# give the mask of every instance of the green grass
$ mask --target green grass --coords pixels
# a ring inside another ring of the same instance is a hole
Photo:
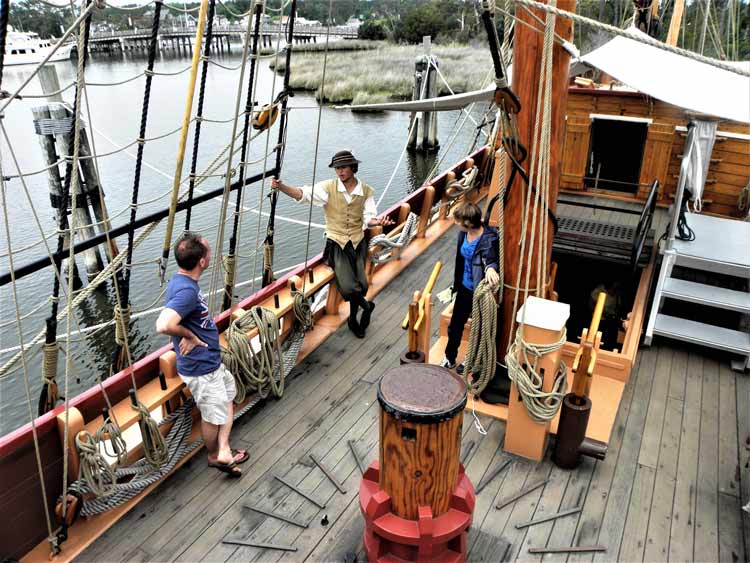
[[[424,53],[422,46],[399,46],[379,44],[375,49],[343,52],[329,50],[324,95],[324,101],[332,103],[350,102],[354,104],[377,103],[393,100],[411,99],[414,82],[415,57]],[[492,68],[490,53],[485,49],[463,45],[442,45],[433,47],[432,51],[438,60],[439,68],[454,92],[461,93],[481,88]],[[323,53],[293,53],[290,81],[291,88],[315,91],[317,99],[321,98],[320,91],[324,57]],[[438,85],[440,95],[450,94],[448,87],[439,78]],[[280,60],[276,71],[283,72],[284,61]]]

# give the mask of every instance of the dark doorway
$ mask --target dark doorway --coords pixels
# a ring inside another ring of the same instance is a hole
[[[596,118],[592,122],[590,147],[585,182],[585,187],[636,194],[637,190],[648,127],[647,123]]]

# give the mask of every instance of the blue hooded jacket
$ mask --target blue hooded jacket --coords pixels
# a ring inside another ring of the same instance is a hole
[[[484,230],[475,248],[472,260],[472,277],[475,289],[485,276],[485,271],[489,266],[498,271],[498,235],[497,231],[494,227],[484,226]],[[461,253],[461,247],[466,237],[466,233],[459,232],[457,241],[453,289],[454,293],[461,287],[464,268],[464,259]]]

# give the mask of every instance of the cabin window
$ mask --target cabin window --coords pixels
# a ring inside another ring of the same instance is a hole
[[[585,187],[636,194],[638,190],[638,184],[643,157],[645,143],[648,131],[648,122],[644,120],[617,119],[617,115],[612,118],[598,117],[592,119],[589,153],[585,179]]]

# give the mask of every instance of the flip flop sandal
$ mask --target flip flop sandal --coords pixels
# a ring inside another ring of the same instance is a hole
[[[248,460],[250,456],[248,451],[244,449],[232,449],[231,452],[234,460],[234,464],[238,465],[244,463]],[[238,460],[237,458],[238,454],[240,456]]]
[[[214,468],[228,475],[233,478],[238,478],[242,476],[242,471],[235,465],[237,464],[233,462],[228,464],[222,463],[210,463],[209,461],[208,465],[210,468]]]

